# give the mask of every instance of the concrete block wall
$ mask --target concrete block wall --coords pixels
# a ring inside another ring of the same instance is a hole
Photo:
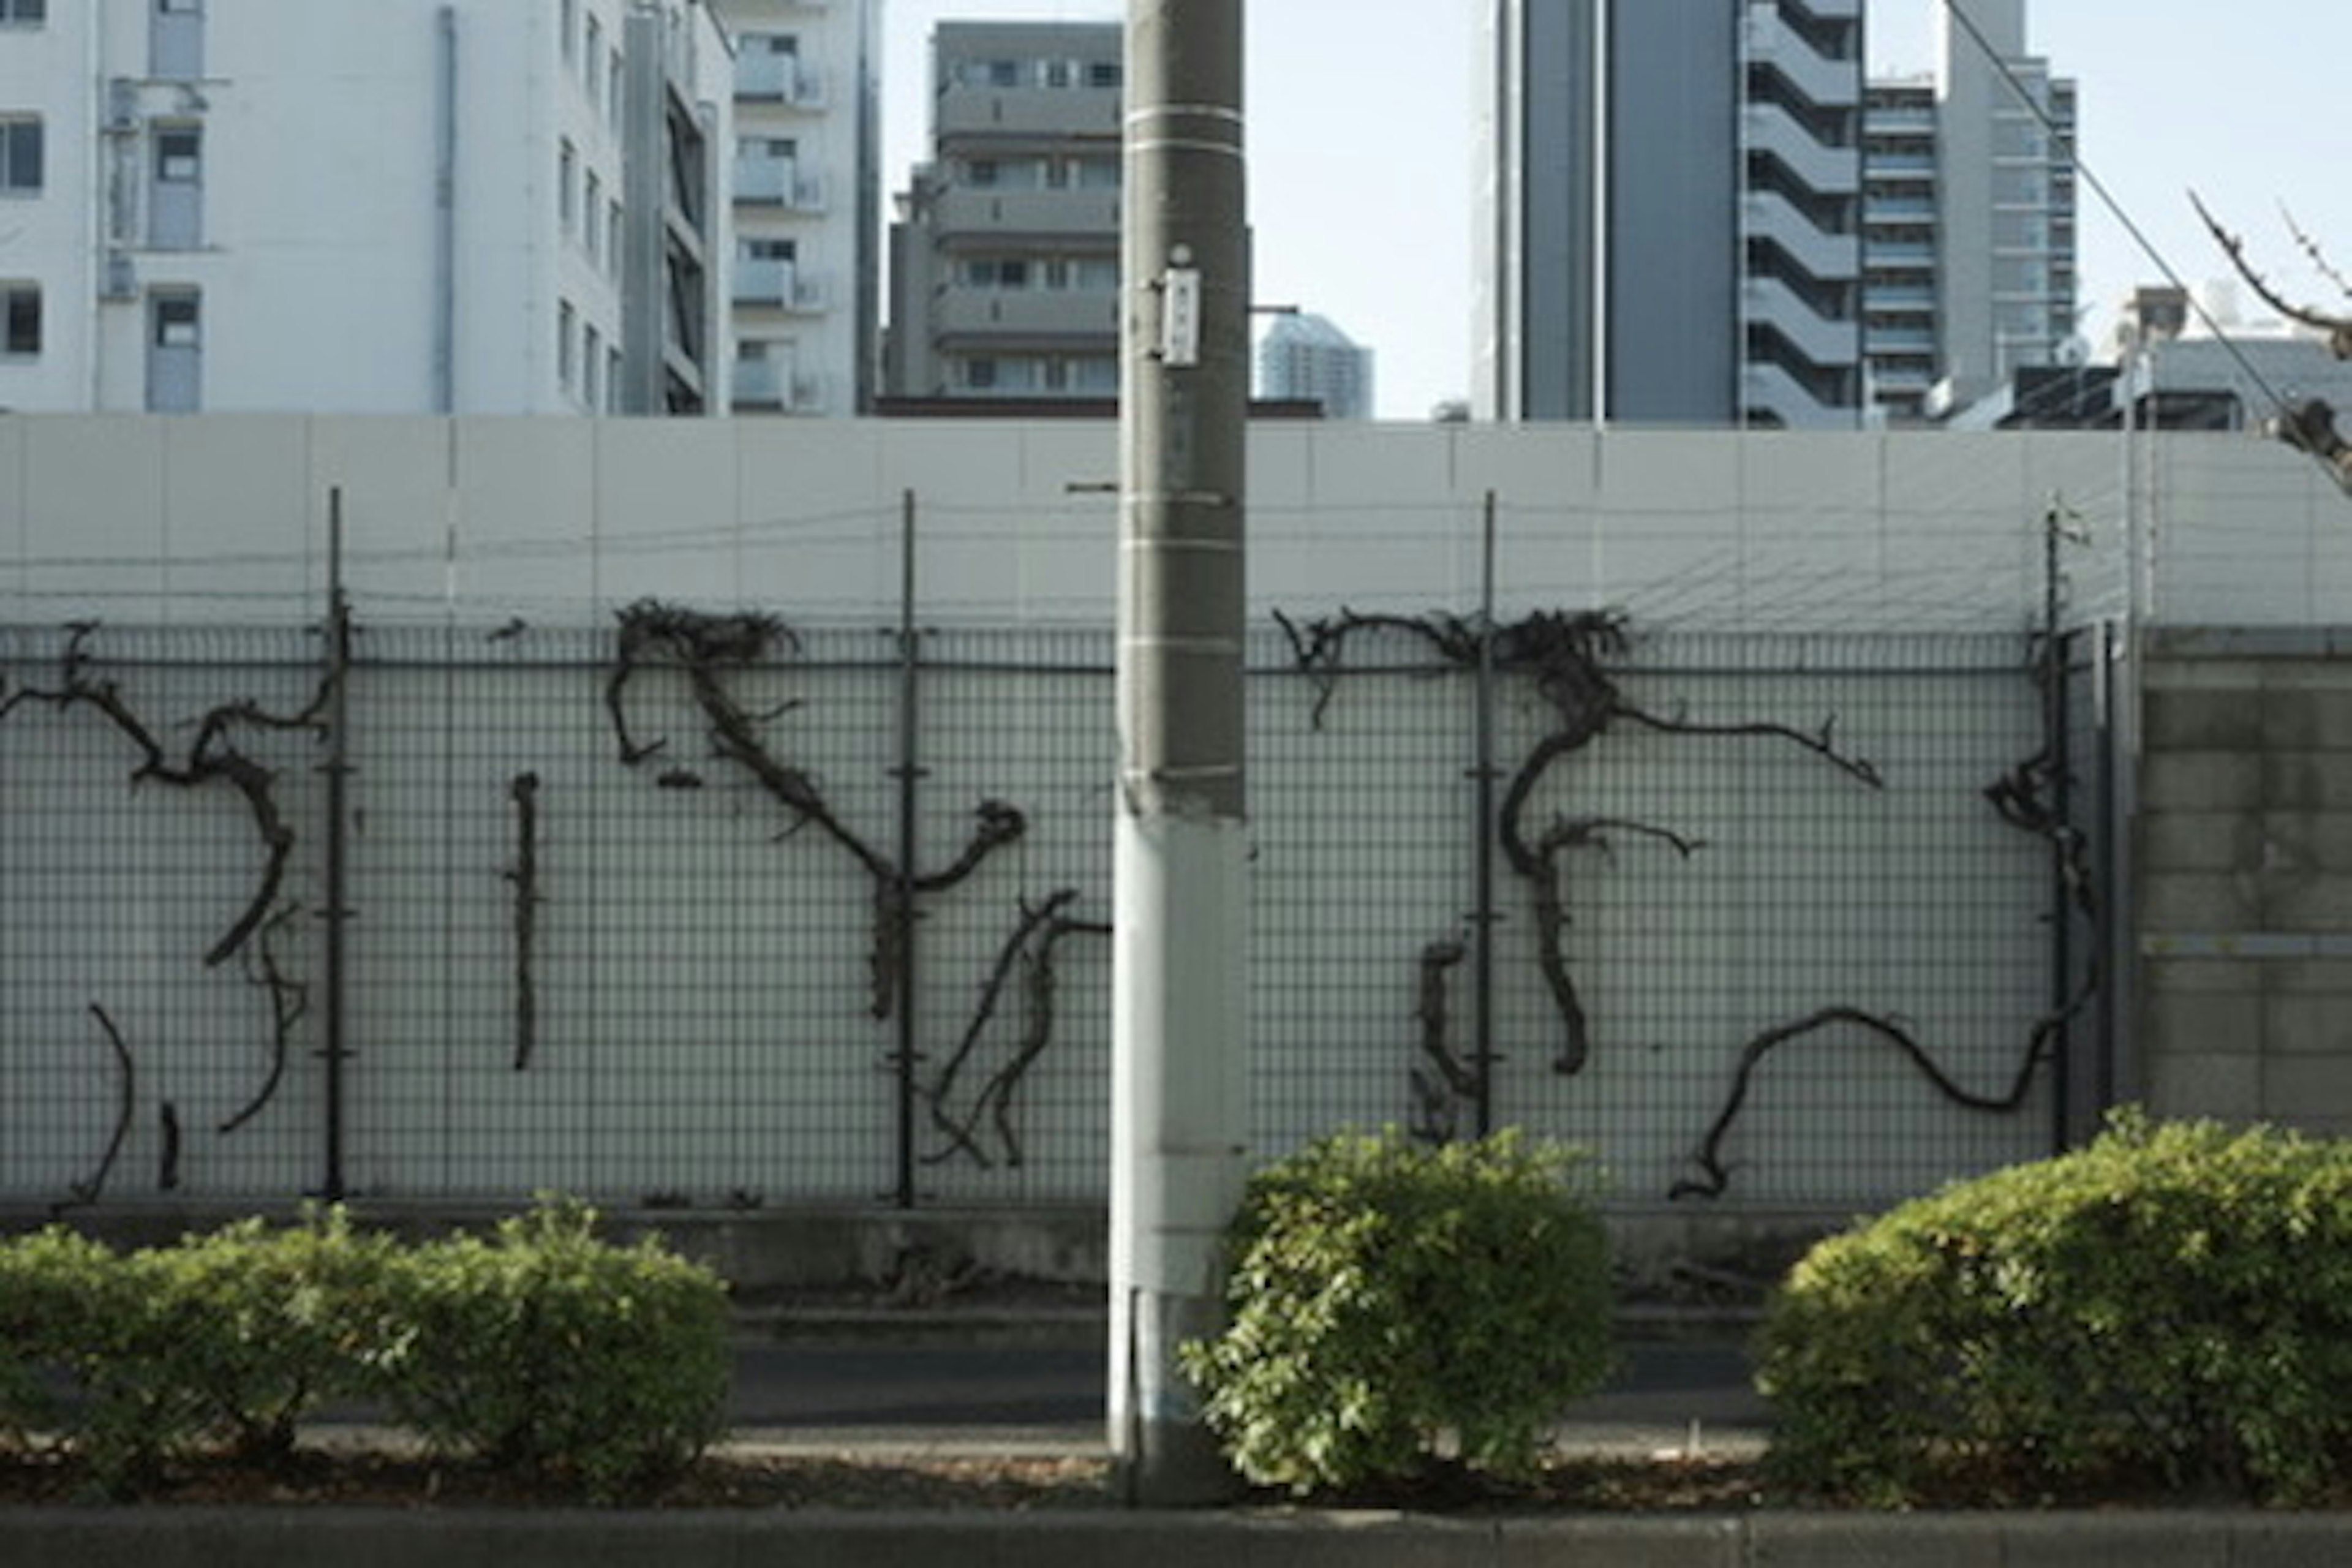
[[[2352,634],[2318,630],[2223,631],[2170,628],[2151,633],[2144,673],[2137,805],[2135,825],[2139,1095],[2157,1114],[2268,1121],[2327,1134],[2352,1133]]]

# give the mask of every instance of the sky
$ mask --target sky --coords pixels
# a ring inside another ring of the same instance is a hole
[[[1474,138],[1471,90],[1482,0],[1253,0],[1246,11],[1249,178],[1257,300],[1319,311],[1375,353],[1380,416],[1412,420],[1469,391]],[[2030,47],[2081,84],[2081,162],[2164,259],[2153,261],[2085,182],[2079,223],[2084,334],[2103,342],[2116,303],[2139,283],[2162,280],[2167,265],[2192,288],[2230,270],[2188,204],[2192,188],[2246,239],[2256,264],[2294,299],[2328,306],[2345,296],[2303,257],[2281,215],[2283,204],[2352,276],[2352,128],[2342,114],[2352,68],[2352,3],[2315,0],[2028,0]],[[884,0],[885,180],[894,194],[926,150],[929,32],[940,18],[1119,20],[1124,0]],[[1868,0],[1866,29],[1874,74],[1915,74],[1934,68],[1940,0]]]

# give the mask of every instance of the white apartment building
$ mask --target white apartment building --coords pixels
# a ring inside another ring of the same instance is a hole
[[[23,410],[521,414],[723,412],[727,257],[718,150],[728,144],[731,58],[723,33],[698,0],[0,0],[0,291],[6,302],[0,407]]]
[[[734,236],[731,299],[735,330],[730,376],[737,412],[838,416],[866,412],[872,405],[878,324],[880,154],[877,0],[710,0],[734,37],[734,138],[730,177]]]
[[[1304,311],[1276,315],[1256,346],[1256,396],[1265,400],[1309,403],[1318,405],[1324,417],[1331,419],[1367,419],[1373,416],[1374,356],[1371,350],[1357,343],[1326,316]]]

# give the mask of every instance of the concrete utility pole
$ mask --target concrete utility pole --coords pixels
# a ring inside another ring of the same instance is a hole
[[[1223,1237],[1244,1180],[1246,829],[1244,780],[1244,457],[1248,376],[1248,252],[1245,230],[1241,0],[1129,0],[1126,70],[1118,709],[1120,772],[1115,858],[1109,1443],[1129,1501],[1150,1507],[1206,1503],[1229,1495],[1234,1484],[1174,1358],[1177,1345],[1223,1323]]]

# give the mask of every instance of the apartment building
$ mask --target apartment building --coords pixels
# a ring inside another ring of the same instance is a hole
[[[0,408],[60,411],[316,411],[343,413],[713,413],[727,407],[725,208],[716,153],[729,137],[731,59],[725,37],[699,0],[373,0],[365,6],[273,0],[0,0],[0,294],[6,303]]]
[[[1854,426],[1862,410],[1860,121],[1864,91],[1862,0],[1492,0],[1479,115],[1485,176],[1478,195],[1475,406],[1482,417],[1805,427]]]
[[[1256,396],[1266,401],[1315,404],[1326,418],[1358,420],[1373,416],[1374,361],[1372,351],[1359,344],[1328,318],[1308,311],[1276,315],[1256,345]]]
[[[2025,0],[1978,0],[1970,8],[1974,35],[1937,5],[1938,65],[1931,76],[1872,83],[1864,121],[1865,343],[1875,409],[1896,421],[1952,414],[2011,384],[2016,371],[2060,363],[2073,355],[2077,308],[2076,178],[2072,153],[2079,110],[2076,87],[2027,50]]]
[[[734,42],[734,139],[730,183],[734,236],[732,387],[736,412],[839,416],[866,412],[873,399],[879,311],[880,174],[878,0],[711,0]]]
[[[889,323],[883,340],[886,392],[899,399],[1104,399],[1118,395],[1123,37],[1118,24],[941,23],[933,36],[931,154],[899,196],[889,244]]]

